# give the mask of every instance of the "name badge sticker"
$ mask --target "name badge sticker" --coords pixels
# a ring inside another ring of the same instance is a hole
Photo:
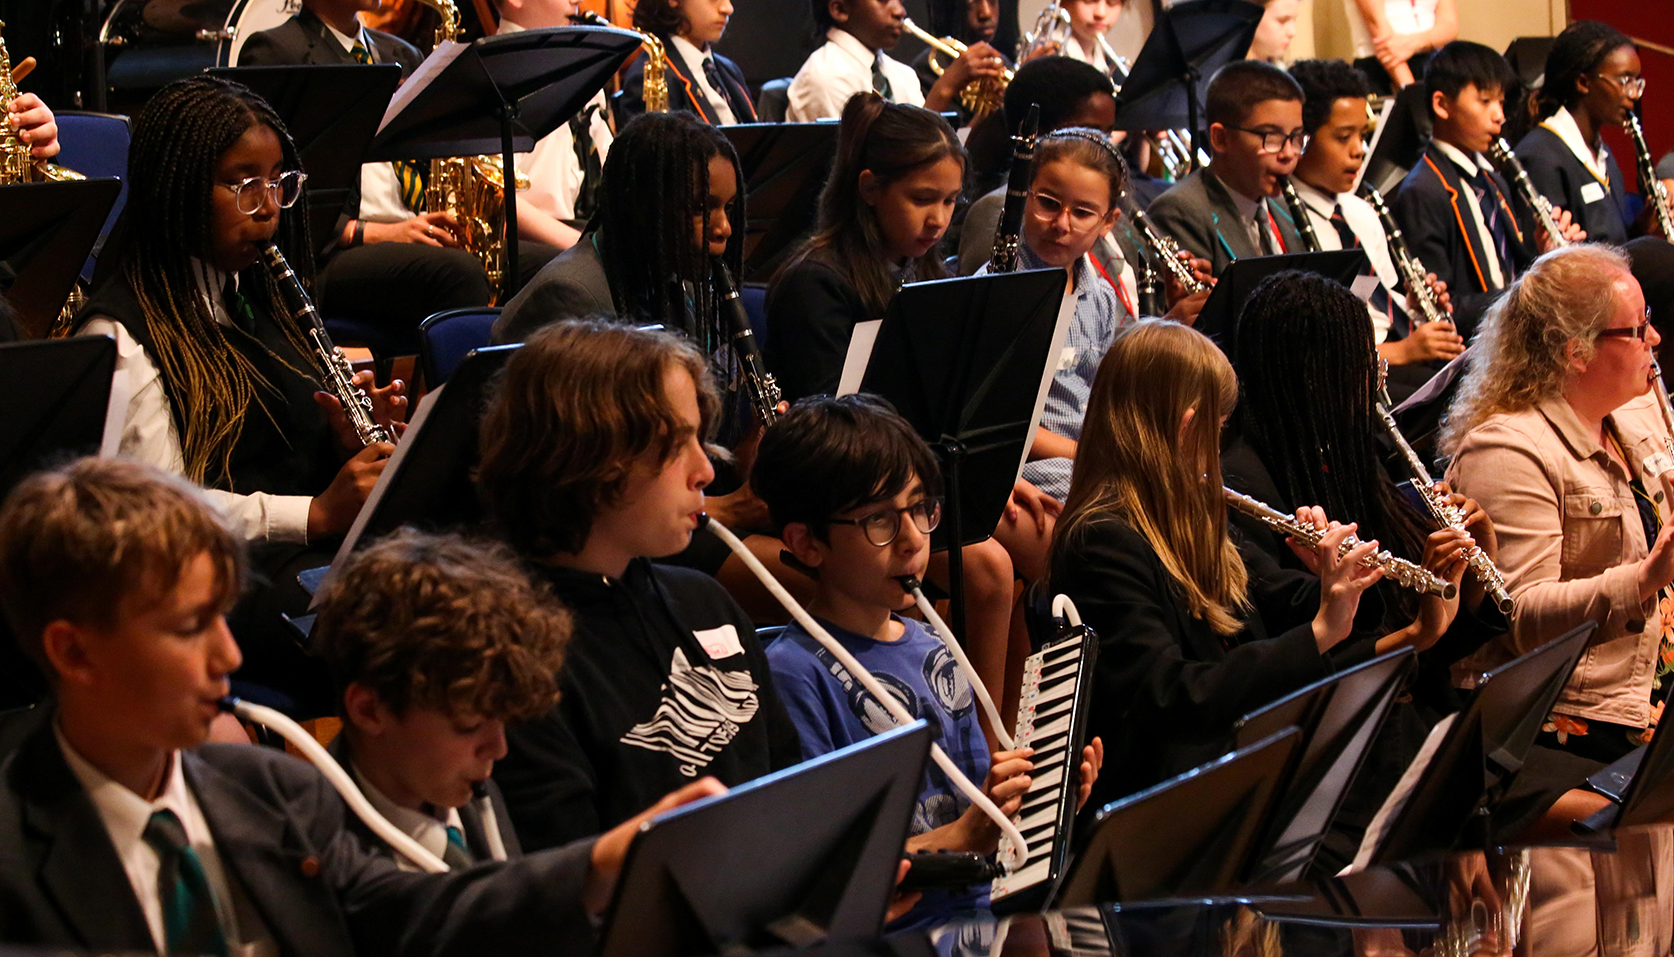
[[[1654,477],[1659,476],[1674,470],[1674,459],[1665,452],[1658,452],[1644,458],[1642,465],[1646,473]]]
[[[693,634],[707,655],[713,660],[719,660],[743,653],[741,642],[734,626],[729,623],[716,628],[703,630],[694,630]]]
[[[1596,182],[1588,182],[1583,185],[1580,191],[1580,195],[1584,203],[1591,204],[1599,201],[1605,198],[1607,194],[1603,186]]]

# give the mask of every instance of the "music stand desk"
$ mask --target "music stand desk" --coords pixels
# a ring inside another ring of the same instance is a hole
[[[21,336],[38,337],[46,335],[58,318],[122,187],[118,178],[100,178],[76,181],[28,183],[0,186],[0,259],[13,275],[12,283],[4,292],[19,321]]]
[[[1236,259],[1221,273],[1194,326],[1217,343],[1236,367],[1236,344],[1238,324],[1244,309],[1255,289],[1266,278],[1287,270],[1300,270],[1312,272],[1350,288],[1365,270],[1369,262],[1363,249],[1294,253]]]

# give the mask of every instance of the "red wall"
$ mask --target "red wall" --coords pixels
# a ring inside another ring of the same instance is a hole
[[[1674,17],[1669,17],[1662,0],[1569,0],[1571,20],[1591,19],[1606,22],[1630,36],[1674,49]],[[1674,145],[1674,56],[1641,45],[1639,49],[1647,88],[1644,100],[1643,119],[1646,135],[1654,159],[1660,160]],[[1631,142],[1619,128],[1609,128],[1604,135],[1630,183],[1637,181]]]

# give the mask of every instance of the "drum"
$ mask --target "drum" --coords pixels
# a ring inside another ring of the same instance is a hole
[[[172,81],[217,66],[236,66],[242,45],[251,34],[276,27],[301,10],[301,0],[116,0],[102,25],[99,40],[106,50],[108,83],[121,100],[123,91],[146,92]]]

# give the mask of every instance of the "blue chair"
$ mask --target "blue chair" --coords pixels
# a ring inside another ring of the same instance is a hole
[[[91,282],[94,265],[116,219],[123,209],[128,193],[127,172],[130,138],[129,118],[122,115],[75,111],[55,112],[61,150],[55,161],[61,165],[91,178],[115,177],[122,179],[121,189],[81,274],[83,282]]]
[[[491,344],[491,329],[501,310],[497,307],[476,307],[449,310],[433,314],[422,323],[419,330],[419,355],[426,388],[432,389],[443,384],[470,352]]]

